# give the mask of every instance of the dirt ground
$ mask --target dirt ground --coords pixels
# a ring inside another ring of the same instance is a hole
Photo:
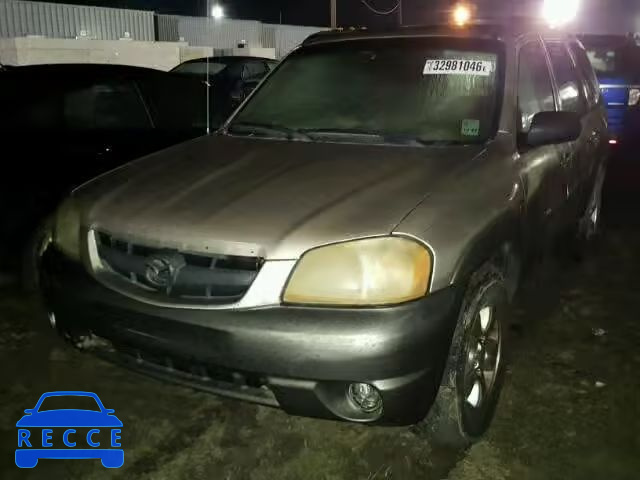
[[[271,479],[414,479],[437,480],[517,479],[608,480],[640,478],[640,220],[636,195],[608,196],[609,226],[598,251],[580,265],[553,264],[541,272],[517,304],[518,327],[514,336],[514,353],[494,423],[485,438],[466,452],[439,451],[403,429],[369,428],[331,422],[289,417],[280,411],[221,399],[184,388],[163,384],[69,349],[48,331],[35,299],[8,287],[0,291],[0,478],[66,479],[77,478],[262,480]],[[123,422],[124,467],[108,471],[97,461],[66,461],[42,460],[34,470],[19,470],[13,463],[17,437],[15,424],[25,408],[32,408],[43,391],[62,390],[93,390]]]

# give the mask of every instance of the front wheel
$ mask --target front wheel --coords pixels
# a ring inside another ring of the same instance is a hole
[[[455,448],[465,448],[481,436],[487,429],[492,419],[499,397],[505,370],[505,350],[510,314],[507,290],[502,273],[493,265],[486,265],[472,277],[463,301],[443,377],[434,403],[425,420],[417,426],[417,431],[438,444]]]

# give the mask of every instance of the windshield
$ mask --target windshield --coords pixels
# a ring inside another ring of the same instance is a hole
[[[181,74],[202,75],[207,75],[207,63],[205,59],[184,63],[174,68],[172,72]],[[224,63],[214,61],[210,61],[208,67],[209,75],[216,75],[225,69],[228,65]]]
[[[237,135],[285,137],[298,140],[379,143],[482,143],[493,135],[496,129],[496,112],[501,89],[501,51],[499,42],[464,39],[413,39],[362,40],[306,48],[288,58],[233,120],[227,132]]]

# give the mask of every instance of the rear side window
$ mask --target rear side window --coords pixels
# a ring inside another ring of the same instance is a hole
[[[134,85],[130,82],[113,81],[115,82],[101,82],[71,91],[66,94],[64,100],[64,114],[66,122],[68,128],[74,130],[94,130],[147,129],[152,127],[144,105]]]
[[[533,117],[538,113],[545,111],[555,111],[555,105],[552,84],[546,57],[542,44],[536,42],[526,44],[521,48],[519,56],[518,101],[520,128],[520,133],[528,133]]]
[[[70,130],[75,131],[141,129],[148,129],[152,127],[145,107],[134,85],[130,82],[105,80],[94,83],[90,81],[72,84],[54,79],[48,83],[46,89],[40,88],[36,82],[20,75],[2,82],[0,101],[3,107],[3,112],[1,124],[14,131],[35,130]]]
[[[590,105],[593,106],[598,103],[600,96],[600,91],[599,82],[593,68],[583,47],[577,42],[570,42],[570,48],[578,68],[585,82],[585,95]]]
[[[586,113],[587,108],[584,96],[584,86],[564,43],[556,42],[549,42],[547,45],[556,79],[560,101],[560,107],[562,111],[573,112],[577,113],[581,115]]]

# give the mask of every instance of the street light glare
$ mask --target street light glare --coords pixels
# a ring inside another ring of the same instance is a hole
[[[224,17],[224,10],[221,5],[214,5],[211,9],[211,16],[215,19],[220,19]]]
[[[543,17],[550,26],[555,27],[563,25],[568,23],[575,19],[577,15],[580,3],[580,0],[545,0],[543,7]]]
[[[463,26],[467,24],[471,19],[471,11],[468,6],[463,4],[459,4],[454,8],[453,13],[453,22],[459,26]]]

